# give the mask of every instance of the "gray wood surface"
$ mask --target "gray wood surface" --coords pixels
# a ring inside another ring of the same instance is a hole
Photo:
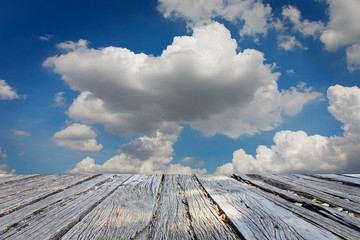
[[[93,188],[88,191],[75,196],[69,197],[49,206],[13,228],[9,230],[1,236],[1,238],[8,239],[57,239],[60,237],[70,229],[80,220],[102,201],[108,197],[114,191],[129,177],[125,175],[122,175]]]
[[[319,227],[329,231],[344,239],[356,240],[360,238],[360,232],[352,227],[353,225],[347,223],[343,218],[346,217],[347,220],[353,220],[355,219],[344,214],[341,215],[338,211],[330,210],[324,206],[318,206],[313,202],[288,192],[284,190],[268,184],[256,178],[253,178],[244,174],[239,174],[237,175],[242,181],[246,181],[253,186],[252,191],[256,191],[260,195],[281,206],[296,214],[298,216]],[[332,213],[336,213],[333,216]],[[353,221],[349,222],[353,224]]]
[[[160,198],[155,215],[154,221],[148,239],[235,239],[239,239],[235,232],[220,219],[216,211],[209,201],[204,195],[202,191],[194,180],[194,178],[188,175],[165,175]]]
[[[345,183],[352,184],[356,186],[360,187],[360,178],[351,176],[340,175],[336,174],[317,174],[314,176],[319,176],[325,178],[331,179]]]
[[[146,239],[147,235],[147,230],[149,229],[153,211],[157,197],[162,175],[134,175],[120,186],[114,193],[102,202],[68,232],[64,235],[62,239]]]
[[[98,184],[112,177],[114,175],[100,175],[100,176],[90,179],[89,180],[59,192],[55,194],[20,209],[11,213],[0,218],[0,234],[2,234],[13,226],[18,224],[36,214],[49,206],[58,202],[66,198],[73,197],[82,193],[84,193],[95,187]]]
[[[291,212],[269,200],[249,190],[250,186],[241,183],[228,177],[224,176],[199,175],[198,177],[201,183],[217,203],[223,210],[229,218],[246,239],[335,239],[339,239],[336,235],[315,226],[297,216]]]
[[[0,239],[142,239],[324,239],[360,239],[360,217],[358,213],[360,202],[358,175],[303,175],[299,174],[285,175],[239,175],[232,178],[219,175],[152,175],[106,174],[104,175],[0,175]],[[315,202],[319,200],[324,203]]]
[[[16,210],[40,200],[65,189],[80,182],[92,177],[93,176],[81,175],[39,175],[32,178],[24,178],[12,183],[0,186],[0,210],[1,208],[0,216],[6,215]]]
[[[360,198],[343,192],[336,191],[328,188],[318,182],[303,178],[297,175],[265,175],[266,179],[276,183],[283,186],[288,190],[293,191],[300,195],[301,195],[310,199],[315,199],[320,201],[324,203],[330,204],[335,207],[336,206],[341,207],[354,213],[360,214]]]

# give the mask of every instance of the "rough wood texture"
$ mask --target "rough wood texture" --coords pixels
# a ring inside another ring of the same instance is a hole
[[[358,210],[360,195],[359,175],[280,175],[239,175],[234,177],[201,175],[197,176],[183,175],[109,175],[0,175],[0,239],[175,239],[348,239],[352,240],[360,239],[360,224]],[[325,204],[314,201],[315,196],[318,200],[326,201]]]
[[[56,239],[66,232],[95,207],[107,197],[123,183],[127,176],[120,176],[122,177],[112,179],[84,193],[66,198],[61,201],[49,206],[20,224],[4,233],[1,237],[7,239]]]
[[[325,178],[330,179],[341,182],[346,184],[350,184],[355,186],[360,187],[360,178],[358,176],[360,175],[350,176],[334,174],[318,174],[314,176],[317,176]]]
[[[355,240],[359,239],[359,231],[355,230],[352,226],[345,222],[347,221],[338,216],[341,215],[338,211],[328,210],[330,209],[324,206],[319,206],[315,203],[309,200],[300,197],[294,194],[276,187],[268,184],[256,178],[251,177],[247,175],[242,174],[237,176],[241,181],[245,181],[253,186],[252,190],[270,200],[294,213],[298,216],[305,219],[315,225],[326,230],[327,230],[344,239]],[[347,217],[347,219],[351,218],[343,214],[342,218],[343,217]]]
[[[95,208],[84,218],[69,231],[62,239],[146,239],[147,235],[147,231],[150,226],[150,222],[155,204],[162,175],[134,175],[120,186],[115,192]]]
[[[312,180],[306,179],[296,175],[283,175],[279,176],[275,175],[267,175],[266,178],[268,180],[283,186],[288,190],[293,191],[300,195],[301,195],[310,199],[315,199],[320,201],[323,203],[327,203],[336,206],[341,207],[345,209],[355,213],[360,214],[360,198],[356,196],[353,196],[348,193],[344,192],[334,191],[334,189],[329,189],[324,185],[318,182]]]
[[[148,239],[234,239],[238,239],[238,237],[234,231],[222,221],[220,219],[213,206],[209,204],[209,199],[206,198],[193,177],[186,175],[165,175],[161,193],[154,220]]]
[[[237,228],[239,232],[243,235],[245,239],[333,239],[338,239],[338,237],[311,224],[298,217],[294,214],[263,197],[249,190],[249,186],[238,182],[225,176],[208,176],[202,175],[198,177],[201,183]]]

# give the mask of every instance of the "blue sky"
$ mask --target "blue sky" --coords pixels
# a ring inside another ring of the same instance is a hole
[[[41,173],[101,173],[105,172],[172,173],[221,173],[225,174],[259,172],[276,173],[299,172],[360,172],[360,30],[360,1],[310,0],[303,1],[217,0],[202,1],[178,0],[145,1],[141,0],[69,1],[55,2],[14,0],[0,3],[0,173],[15,171],[20,174]]]

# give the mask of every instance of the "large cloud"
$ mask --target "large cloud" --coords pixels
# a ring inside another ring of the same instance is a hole
[[[10,87],[5,81],[5,80],[0,79],[0,100],[7,100],[18,99],[19,97],[15,90]]]
[[[272,23],[271,13],[272,9],[269,4],[263,4],[261,0],[210,0],[206,1],[200,0],[159,0],[158,10],[167,18],[174,17],[179,18],[183,18],[191,24],[196,25],[200,23],[208,22],[212,19],[219,17],[235,23],[239,21],[245,23],[240,31],[240,35],[243,36],[247,35],[255,37],[259,34],[263,34],[266,35],[269,28],[271,27]]]
[[[345,87],[338,85],[329,87],[327,96],[329,100],[329,111],[335,118],[343,123],[344,137],[327,137],[318,135],[308,136],[305,132],[301,131],[294,132],[290,131],[282,131],[275,134],[274,141],[275,145],[270,148],[263,146],[258,147],[256,153],[256,157],[246,154],[244,150],[240,149],[234,152],[232,162],[224,165],[217,168],[217,173],[231,174],[236,173],[247,173],[258,172],[277,173],[301,171],[351,171],[356,172],[360,170],[360,91],[359,87]]]
[[[360,22],[360,1],[356,0],[344,0],[340,1],[336,0],[327,0],[329,4],[330,21],[327,26],[321,37],[322,42],[324,42],[327,50],[335,50],[341,47],[360,42],[360,24],[356,24]]]
[[[73,124],[64,129],[60,131],[55,133],[52,139],[57,145],[81,152],[86,153],[91,153],[100,151],[104,147],[100,144],[97,144],[96,138],[97,134],[94,129],[88,126],[80,124]]]
[[[202,173],[206,173],[206,169],[193,169],[187,166],[183,166],[179,164],[170,164],[173,158],[173,149],[172,145],[176,142],[182,128],[174,124],[170,124],[155,132],[155,134],[149,137],[147,136],[140,137],[121,147],[120,149],[121,153],[108,160],[103,165],[96,164],[94,159],[88,157],[79,162],[74,169],[70,170],[70,173],[153,173],[166,173],[170,174],[174,173],[181,174]]]
[[[208,25],[195,28],[192,36],[175,37],[173,43],[158,57],[142,54],[136,54],[125,48],[108,47],[101,49],[88,49],[83,43],[79,44],[67,42],[69,46],[74,46],[74,50],[62,55],[48,58],[43,65],[53,67],[72,88],[81,92],[68,111],[69,116],[89,124],[97,122],[104,124],[107,129],[120,135],[136,134],[149,136],[164,125],[172,123],[185,123],[207,135],[219,133],[235,138],[243,134],[253,134],[263,130],[269,130],[281,123],[283,114],[293,115],[301,111],[304,104],[318,97],[319,93],[314,92],[301,86],[284,91],[279,91],[276,83],[279,73],[273,72],[273,65],[264,64],[264,56],[261,52],[251,49],[246,49],[238,53],[236,41],[232,39],[229,31],[220,23],[212,23]]]
[[[346,51],[348,68],[350,72],[357,70],[360,70],[360,24],[358,24],[360,21],[360,1],[356,0],[345,0],[341,1],[335,0],[327,0],[329,4],[330,21],[325,30],[321,36],[321,41],[324,43],[327,50],[332,51],[336,50],[341,47],[347,47]]]

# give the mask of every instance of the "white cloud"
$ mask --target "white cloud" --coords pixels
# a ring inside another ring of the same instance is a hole
[[[64,101],[64,92],[59,92],[55,94],[54,98],[54,102],[53,106],[65,106]]]
[[[322,34],[320,39],[324,43],[327,50],[331,51],[336,50],[340,47],[349,46],[360,42],[360,24],[358,24],[360,21],[360,1],[356,0],[327,0],[329,7],[330,21],[326,27],[326,30]]]
[[[7,153],[6,155],[3,151],[2,153],[2,150],[0,146],[0,161],[2,161],[6,159],[7,157]]]
[[[82,49],[86,49],[89,43],[87,40],[80,39],[78,42],[68,41],[60,43],[56,45],[57,48],[62,49],[68,51],[78,50]]]
[[[5,80],[0,79],[0,100],[7,100],[18,99],[19,97],[16,92],[16,91],[11,88],[5,81]]]
[[[100,151],[104,147],[100,144],[97,144],[96,138],[97,134],[94,129],[88,126],[79,124],[73,124],[64,129],[60,131],[55,133],[52,139],[57,145],[81,152],[86,153],[92,153]]]
[[[15,135],[26,136],[30,136],[32,135],[28,132],[20,130],[13,130],[13,132]]]
[[[328,108],[329,112],[338,120],[344,124],[343,128],[345,137],[351,137],[349,136],[355,137],[360,139],[360,90],[357,86],[351,87],[345,87],[338,85],[336,85],[328,88],[328,94],[329,102],[330,106]]]
[[[206,169],[193,169],[187,166],[183,166],[179,164],[171,164],[173,152],[174,151],[172,146],[177,140],[179,134],[182,128],[174,124],[170,124],[157,131],[154,135],[149,137],[147,136],[140,137],[121,147],[120,149],[121,153],[108,160],[103,165],[96,164],[94,159],[87,157],[77,164],[74,169],[70,170],[70,173],[150,173],[154,174],[161,173],[167,173],[171,174],[175,173],[179,174],[202,173],[206,173]]]
[[[258,34],[262,34],[266,35],[268,30],[272,25],[271,13],[272,9],[269,4],[263,4],[261,0],[209,0],[205,1],[201,0],[159,0],[158,10],[167,18],[184,18],[191,25],[207,23],[216,17],[220,17],[234,23],[240,21],[244,23],[239,35],[243,36],[248,35],[254,37]]]
[[[263,146],[259,146],[256,151],[256,157],[246,154],[244,150],[240,149],[234,152],[232,162],[224,165],[217,168],[217,173],[231,174],[236,173],[250,173],[254,172],[263,173],[279,173],[299,171],[330,171],[332,172],[346,169],[348,171],[360,171],[360,164],[358,160],[360,156],[360,89],[357,87],[344,87],[337,85],[328,88],[329,111],[335,118],[343,123],[344,137],[326,137],[318,135],[308,136],[305,132],[301,131],[294,132],[290,131],[282,131],[275,134],[274,141],[275,145],[270,148]]]
[[[14,169],[9,172],[7,170],[6,172],[7,166],[8,165],[2,164],[0,166],[0,175],[3,174],[14,174],[15,172],[15,170]]]
[[[280,35],[278,38],[278,46],[282,48],[287,51],[293,50],[297,47],[304,49],[306,49],[296,38],[295,36],[284,35]]]
[[[296,7],[289,5],[283,7],[282,14],[286,20],[288,18],[293,25],[293,29],[298,32],[305,36],[310,36],[315,37],[322,33],[323,29],[324,31],[324,26],[322,22],[320,21],[312,21],[312,22],[306,19],[304,20],[301,19],[301,12]]]
[[[265,130],[270,130],[282,122],[283,115],[294,115],[301,111],[304,104],[316,98],[321,94],[300,87],[279,91],[276,82],[280,74],[273,71],[273,66],[265,63],[264,53],[248,48],[237,54],[237,44],[225,27],[217,22],[211,24],[194,28],[192,36],[175,37],[173,43],[167,47],[159,57],[142,54],[136,54],[125,48],[110,47],[99,49],[90,49],[86,47],[77,48],[70,52],[59,56],[50,57],[44,62],[44,66],[52,66],[73,89],[82,92],[67,111],[70,117],[84,122],[88,124],[101,123],[109,130],[120,135],[135,134],[149,136],[164,125],[172,123],[182,123],[187,124],[209,136],[219,133],[235,138],[243,134],[252,134]]]
[[[346,56],[348,68],[349,71],[352,72],[358,70],[360,70],[360,44],[354,44],[346,49]]]

